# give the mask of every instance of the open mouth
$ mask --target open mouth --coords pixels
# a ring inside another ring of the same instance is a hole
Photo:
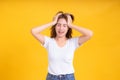
[[[59,34],[63,34],[65,32],[63,31],[58,31]]]

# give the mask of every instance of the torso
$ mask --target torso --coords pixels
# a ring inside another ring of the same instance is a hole
[[[63,40],[65,41],[61,40],[62,41],[57,40],[54,38],[55,41],[59,48],[60,47],[64,47],[67,43],[68,40]]]

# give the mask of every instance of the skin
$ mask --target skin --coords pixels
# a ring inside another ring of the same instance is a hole
[[[59,19],[55,28],[57,35],[57,37],[65,37],[66,34],[68,30],[68,28],[66,20],[64,18],[60,18],[62,19]]]
[[[53,19],[53,21],[43,25],[33,28],[32,28],[31,32],[34,37],[39,41],[42,43],[40,44],[44,44],[45,39],[43,34],[40,33],[47,28],[56,24],[57,23],[58,23],[60,24],[57,24],[55,30],[56,28],[57,36],[55,38],[56,41],[60,47],[63,47],[65,45],[67,38],[66,39],[65,35],[67,31],[69,26],[69,28],[71,28],[81,33],[83,35],[79,36],[78,45],[79,43],[79,45],[84,43],[90,39],[91,39],[92,35],[93,37],[93,32],[90,30],[86,28],[79,26],[73,24],[72,21],[71,17],[68,15],[67,14],[68,21],[67,23],[64,19],[60,19],[58,20],[58,18],[58,16],[62,14],[60,13],[56,15],[55,15]],[[68,28],[64,26],[67,24]],[[64,32],[62,34],[58,32]],[[57,22],[57,20],[59,21]]]
[[[60,18],[62,19],[59,19],[56,26],[55,27],[56,33],[57,35],[55,39],[59,47],[63,47],[66,43],[67,40],[66,35],[66,34],[68,30],[68,26],[66,20],[64,18]]]

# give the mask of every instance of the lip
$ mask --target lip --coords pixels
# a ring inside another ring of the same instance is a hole
[[[63,31],[58,31],[59,34],[63,34],[65,32]]]

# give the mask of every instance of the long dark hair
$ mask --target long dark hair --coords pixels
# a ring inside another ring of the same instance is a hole
[[[68,20],[67,15],[70,15],[73,23],[74,19],[74,16],[72,14],[68,13],[63,13],[62,11],[58,11],[60,12],[57,12],[56,16],[58,13],[62,13],[58,18],[58,20],[62,18],[64,18],[67,22]],[[52,26],[51,29],[51,38],[55,38],[57,34],[56,33],[55,28],[56,24]],[[69,28],[66,34],[66,38],[69,38],[67,39],[72,38],[72,30],[73,29]]]

